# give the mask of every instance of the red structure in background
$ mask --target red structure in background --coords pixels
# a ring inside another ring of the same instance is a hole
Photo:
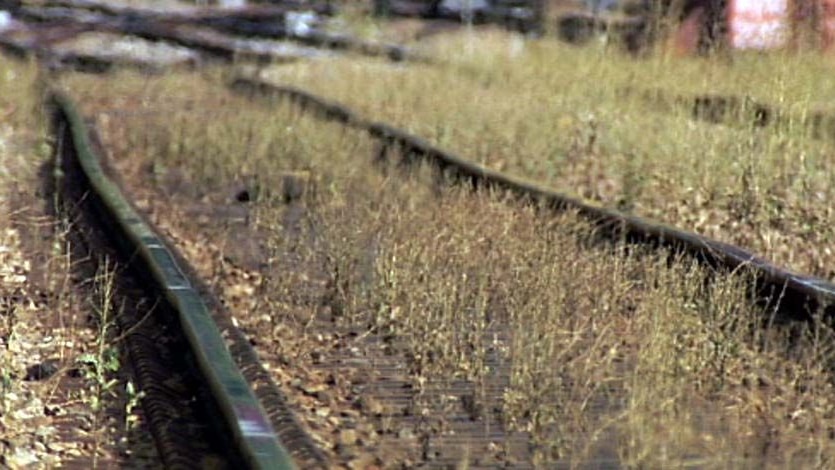
[[[726,47],[734,49],[753,49],[764,50],[790,47],[800,49],[812,47],[835,51],[835,0],[690,0],[684,2],[679,25],[672,37],[672,46],[676,52],[686,54],[702,52],[717,47]]]
[[[821,4],[819,20],[821,26],[822,38],[822,44],[825,49],[832,49],[835,45],[835,0],[821,0]]]
[[[671,39],[670,45],[677,54],[685,55],[707,51],[722,43],[727,42],[723,39],[724,33],[722,26],[725,15],[726,0],[686,0],[680,6],[681,10],[674,13],[667,10],[666,14],[680,14],[680,22]]]

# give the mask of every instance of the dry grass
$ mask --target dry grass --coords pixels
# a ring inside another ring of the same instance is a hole
[[[439,38],[423,47],[453,64],[449,67],[408,67],[352,58],[277,67],[265,72],[265,76],[282,84],[297,85],[352,106],[371,119],[388,121],[491,167],[540,181],[558,190],[744,246],[792,269],[834,279],[835,252],[829,247],[835,239],[831,181],[835,175],[832,139],[814,139],[803,122],[810,109],[823,107],[835,94],[832,84],[819,78],[833,75],[833,59],[815,55],[741,54],[729,59],[678,58],[660,53],[635,61],[604,45],[578,48],[549,41],[530,41],[493,31]],[[644,100],[621,96],[624,89],[662,88],[671,94],[728,93],[746,96],[786,109],[794,116],[784,125],[754,130],[741,123],[722,126],[691,120],[689,106],[674,106],[671,112],[662,112]]]
[[[311,351],[325,342],[316,330],[316,318],[324,313],[362,338],[372,336],[408,360],[409,378],[419,392],[453,379],[467,379],[479,390],[501,370],[509,371],[500,408],[506,426],[530,432],[538,466],[547,467],[558,460],[576,465],[609,455],[632,467],[826,467],[833,464],[835,421],[831,376],[833,333],[823,321],[807,326],[778,326],[746,296],[744,271],[729,276],[711,275],[689,261],[596,242],[585,224],[571,215],[547,216],[505,200],[502,194],[474,194],[439,185],[429,170],[370,163],[380,150],[364,135],[307,117],[291,106],[262,107],[218,91],[216,80],[201,82],[185,74],[146,80],[126,74],[106,81],[75,78],[66,83],[77,93],[90,99],[123,166],[150,168],[156,185],[175,169],[196,185],[196,194],[207,194],[240,181],[254,181],[259,190],[257,224],[271,239],[270,268],[258,278],[257,287],[231,298],[238,320],[258,335],[261,351],[279,349],[285,365],[311,366]],[[436,113],[434,120],[409,122],[449,147],[469,135],[488,138],[480,155],[504,161],[504,167],[548,165],[523,152],[552,145],[553,158],[561,158],[559,136],[536,134],[552,123],[548,101],[537,102],[536,82],[529,84],[525,113],[491,94],[524,93],[517,88],[487,88],[480,107],[448,90],[463,81],[432,82],[435,77],[380,67],[374,75],[346,61],[319,75],[308,74],[306,85],[324,88],[346,100],[352,88],[358,105],[396,120]],[[561,108],[575,135],[566,144],[576,159],[574,167],[559,167],[567,179],[610,170],[610,148],[629,135],[604,118],[579,125],[573,120],[581,108]],[[698,171],[665,172],[664,165],[679,165],[668,157],[685,145],[697,150],[709,135],[743,132],[732,129],[702,127],[677,116],[670,128],[701,133],[702,140],[678,143],[695,135],[656,135],[655,146],[673,145],[673,151],[640,155],[638,178],[691,178]],[[308,175],[304,218],[287,225],[289,210],[279,182],[288,171]],[[708,138],[708,157],[700,160],[705,167],[729,169],[733,178],[742,177]],[[577,84],[554,100],[593,100]],[[637,201],[678,198],[654,190],[636,195]],[[723,141],[730,148],[761,145],[748,133],[745,142]],[[388,81],[393,87],[360,87],[358,79]],[[443,404],[421,403],[432,416],[443,414]],[[825,173],[807,171],[799,177],[809,182]],[[186,234],[189,221],[168,220]],[[823,144],[784,142],[790,148]],[[711,185],[692,187],[691,191],[719,190]],[[522,83],[507,69],[509,85]],[[600,102],[600,109],[614,115],[613,106]],[[443,98],[460,107],[452,114]],[[431,95],[419,82],[434,83]],[[807,200],[802,208],[823,210]],[[727,172],[701,174],[722,179]],[[360,338],[344,346],[361,348]],[[752,162],[748,169],[766,178]],[[542,113],[533,121],[530,106]],[[500,116],[507,125],[496,128]]]
[[[96,292],[109,292],[107,284],[98,276],[79,288],[73,276],[78,276],[70,254],[71,242],[66,221],[59,221],[44,212],[47,201],[44,180],[52,176],[44,172],[44,166],[50,155],[45,126],[48,122],[41,110],[42,88],[39,74],[34,64],[23,64],[0,57],[0,210],[4,215],[0,221],[0,465],[12,468],[54,468],[73,462],[96,467],[113,460],[117,453],[134,454],[141,451],[134,434],[122,421],[127,416],[137,419],[131,410],[116,418],[126,400],[124,388],[128,378],[120,374],[119,350],[107,330],[113,320],[101,319],[99,330],[93,325],[111,306],[108,298],[97,297]]]

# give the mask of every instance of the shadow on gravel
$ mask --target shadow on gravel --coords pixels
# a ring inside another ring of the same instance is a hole
[[[148,292],[126,258],[114,246],[114,233],[100,211],[100,202],[88,192],[86,179],[75,165],[68,130],[57,118],[53,125],[54,136],[53,151],[59,154],[42,170],[41,178],[46,204],[58,220],[55,225],[66,240],[63,247],[70,259],[72,288],[99,299],[100,305],[90,304],[86,320],[98,333],[107,331],[106,347],[117,351],[118,363],[108,371],[106,400],[101,400],[100,409],[118,432],[108,440],[116,444],[117,466],[147,466],[150,460],[155,465],[192,465],[199,463],[220,468],[229,462],[218,453],[229,446],[214,437],[212,422],[205,418],[204,404],[209,402],[202,387],[191,372],[196,368],[185,351],[184,340],[178,333],[179,329],[156,293]],[[101,318],[99,312],[108,310],[112,312],[108,318]],[[55,163],[62,164],[57,174]],[[139,451],[149,446],[152,451]],[[98,140],[92,135],[94,146]],[[102,321],[108,327],[102,330]]]
[[[44,414],[56,431],[47,443],[50,451],[60,455],[62,465],[82,468],[103,467],[145,468],[160,461],[143,418],[133,409],[137,397],[128,392],[132,374],[128,361],[123,357],[117,357],[118,368],[103,368],[94,361],[95,357],[82,354],[86,341],[99,331],[99,320],[94,312],[94,300],[99,294],[95,284],[87,281],[99,274],[88,256],[81,253],[82,243],[67,230],[67,224],[56,211],[54,165],[49,161],[41,164],[33,181],[16,181],[7,188],[11,226],[18,232],[24,257],[29,261],[31,268],[27,276],[27,289],[42,311],[50,314],[37,317],[38,325],[56,346],[55,357],[42,345],[40,351],[50,356],[28,366],[25,380],[35,382],[50,381],[51,396],[42,398],[45,404]],[[104,375],[97,382],[94,378],[96,368]],[[112,341],[115,329],[109,335]]]

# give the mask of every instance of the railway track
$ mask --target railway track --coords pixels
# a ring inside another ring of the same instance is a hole
[[[516,468],[531,468],[530,438],[527,433],[505,429],[498,414],[481,410],[473,385],[464,380],[434,382],[422,391],[409,376],[408,369],[411,360],[407,353],[398,350],[402,345],[387,346],[379,341],[376,334],[362,334],[361,325],[345,325],[324,310],[311,319],[302,332],[295,329],[296,322],[285,306],[296,296],[314,299],[305,302],[319,303],[318,298],[335,309],[338,300],[323,300],[333,295],[317,281],[322,275],[317,262],[306,263],[291,252],[262,256],[271,259],[280,258],[280,267],[241,269],[234,261],[216,262],[231,257],[214,244],[241,243],[226,241],[213,230],[187,224],[185,229],[177,229],[178,221],[189,218],[176,215],[177,211],[152,202],[146,210],[155,219],[166,220],[163,226],[177,234],[176,238],[197,243],[211,267],[200,270],[221,278],[220,285],[242,279],[307,278],[284,298],[282,290],[270,285],[255,288],[255,299],[237,299],[230,294],[225,301],[249,306],[239,310],[252,313],[237,317],[258,343],[259,353],[273,364],[272,369],[280,376],[291,376],[282,383],[295,394],[296,408],[320,437],[317,441],[327,448],[330,463],[338,468],[413,468],[417,467],[444,468],[466,462],[473,468],[491,468],[494,464]],[[509,379],[509,365],[501,361],[496,353],[488,364],[497,370],[481,390],[488,394],[490,403],[497,407]],[[283,222],[289,236],[306,245],[305,218],[314,217],[302,204],[292,204],[291,212]],[[317,338],[309,341],[296,361],[288,361],[285,357],[295,355],[285,350],[311,334]],[[108,99],[89,107],[95,113],[131,118],[129,113],[108,112]],[[427,415],[437,401],[446,401],[448,410],[443,417]],[[289,332],[287,337],[271,339],[270,332],[278,327]],[[273,320],[263,320],[253,302],[268,312]],[[113,150],[126,168],[135,167],[125,161],[123,150]],[[110,124],[110,143],[121,126]],[[143,200],[157,201],[158,197],[148,193],[146,187]],[[504,335],[498,328],[490,334]],[[307,357],[313,358],[313,363],[308,365]]]
[[[476,24],[492,23],[500,25],[510,30],[528,34],[543,35],[546,19],[546,3],[542,1],[499,1],[474,5],[471,10],[464,4],[456,4],[446,5],[441,2],[433,2],[392,0],[376,0],[374,4],[375,15],[386,17],[397,17],[435,19],[465,23],[470,22]]]
[[[835,140],[835,116],[831,110],[811,110],[803,112],[791,111],[758,101],[750,97],[718,94],[684,95],[675,94],[659,89],[637,89],[625,88],[618,91],[622,97],[635,96],[662,111],[669,111],[680,105],[689,110],[692,118],[718,124],[731,124],[740,123],[747,126],[755,127],[799,125],[805,127],[813,138]]]
[[[590,204],[570,196],[540,187],[532,183],[488,169],[450,152],[441,149],[414,135],[386,124],[365,119],[349,108],[298,88],[275,85],[255,79],[239,77],[230,84],[232,88],[255,98],[272,96],[291,100],[306,110],[320,116],[366,132],[386,146],[399,148],[409,161],[426,161],[439,170],[444,177],[465,183],[474,187],[484,187],[505,190],[530,203],[559,211],[575,211],[592,222],[598,234],[614,240],[648,245],[688,255],[709,266],[727,272],[749,268],[755,275],[757,296],[770,307],[793,318],[808,318],[821,310],[829,317],[835,316],[835,286],[825,280],[793,273],[774,265],[744,249],[672,227]]]
[[[261,277],[281,277],[283,273],[302,271],[305,280],[296,284],[297,289],[309,289],[312,303],[324,302],[327,307],[304,321],[304,329],[294,330],[283,306],[277,309],[290,324],[281,326],[291,331],[284,341],[313,332],[316,339],[299,357],[309,356],[309,362],[296,366],[276,357],[270,359],[287,367],[310,368],[326,378],[283,382],[300,396],[300,412],[309,415],[325,409],[338,424],[328,442],[334,462],[355,462],[357,446],[377,458],[363,461],[370,465],[383,465],[390,462],[407,462],[406,466],[424,465],[434,468],[468,460],[473,467],[488,468],[496,463],[522,469],[532,464],[530,435],[508,432],[497,415],[510,381],[510,365],[495,354],[487,361],[490,371],[482,389],[489,398],[482,402],[477,388],[464,380],[428,381],[422,391],[408,373],[418,359],[403,344],[403,338],[390,339],[383,333],[365,331],[366,324],[350,324],[338,300],[333,292],[319,292],[315,286],[316,268],[305,266],[303,261],[288,261],[260,272]],[[649,245],[648,251],[661,247],[694,256],[718,272],[750,268],[759,278],[758,292],[767,312],[778,310],[793,318],[809,318],[822,311],[831,315],[831,287],[821,281],[792,274],[757,259],[743,250],[688,234],[633,218],[589,206],[578,207],[556,194],[474,165],[391,126],[371,123],[348,109],[296,90],[281,92],[305,105],[308,112],[321,114],[381,141],[379,156],[398,150],[409,163],[425,161],[444,170],[442,181],[456,181],[465,188],[495,188],[516,194],[523,204],[534,203],[562,211],[577,212],[591,221],[598,234],[614,240]],[[196,228],[158,203],[151,203],[151,213],[179,228],[179,236],[185,239],[202,233],[196,243],[204,250],[213,236]],[[291,200],[288,204],[283,235],[300,238],[299,244],[307,243],[303,226],[308,216],[295,214],[313,209]],[[247,94],[257,87],[256,100],[275,92],[270,86],[240,79],[232,87]],[[498,344],[514,343],[512,334],[503,337],[507,325],[499,321],[484,333]],[[594,463],[617,466],[618,458],[605,445],[593,451]],[[592,406],[607,411],[619,407],[615,398],[593,395]],[[249,331],[266,332],[276,323],[247,318]],[[260,267],[248,274],[212,263],[209,273],[225,270],[236,272],[238,278],[258,278]],[[254,288],[257,296],[270,297],[281,291],[269,283]],[[259,353],[272,349],[270,341],[259,336]],[[226,97],[208,100],[216,105],[233,107]],[[375,429],[366,436],[362,419],[369,419]],[[299,254],[289,250],[272,256],[291,259]],[[223,259],[222,250],[212,247],[211,259]],[[108,110],[106,103],[92,107],[102,113]],[[454,449],[468,448],[474,453],[468,456]],[[547,219],[549,214],[539,212],[536,218]],[[519,210],[519,206],[509,204],[509,212]],[[207,109],[216,109],[208,103],[201,103]],[[404,191],[416,191],[414,185]]]
[[[85,33],[102,32],[132,36],[155,42],[165,41],[223,60],[281,61],[306,56],[304,51],[274,50],[267,44],[259,43],[256,38],[275,40],[288,39],[313,48],[353,52],[364,55],[386,57],[392,60],[448,66],[437,59],[418,54],[401,45],[366,42],[347,35],[327,33],[314,28],[301,33],[286,26],[287,15],[303,10],[327,17],[336,13],[331,5],[290,2],[274,7],[250,7],[234,10],[218,10],[195,8],[165,12],[150,9],[119,7],[97,2],[54,1],[22,6],[12,12],[16,17],[42,25],[30,35],[0,35],[0,44],[8,53],[20,57],[33,55],[54,68],[101,73],[125,66],[158,72],[177,66],[196,66],[195,58],[182,59],[173,64],[156,64],[128,58],[103,57],[95,54],[71,52],[57,52],[52,48],[55,44]],[[807,127],[813,137],[832,139],[835,133],[831,111],[815,110],[803,113],[791,112],[747,97],[715,94],[691,95],[676,95],[660,90],[625,89],[618,90],[621,96],[637,96],[662,110],[668,110],[676,104],[691,108],[693,118],[716,123],[742,122],[756,127],[783,126],[798,122]],[[433,16],[428,12],[415,10],[395,2],[391,11],[396,16],[400,8],[407,17],[410,11],[421,17]],[[462,73],[473,74],[472,70],[461,68]]]
[[[136,37],[152,41],[163,41],[191,49],[216,59],[229,60],[280,61],[310,55],[303,50],[295,51],[277,44],[272,40],[287,40],[314,48],[342,51],[387,58],[393,61],[407,61],[426,62],[430,60],[400,45],[368,42],[347,35],[330,33],[307,25],[301,29],[288,26],[287,17],[302,5],[279,8],[254,8],[219,12],[200,10],[167,13],[151,10],[120,8],[84,2],[74,9],[71,2],[67,7],[23,6],[12,11],[13,18],[39,26],[31,34],[32,38],[17,39],[14,34],[3,35],[0,40],[6,49],[19,56],[30,51],[39,56],[53,57],[48,36],[51,30],[63,31],[65,36],[94,31]],[[331,12],[329,7],[318,7],[314,5],[304,9],[325,13]],[[64,61],[70,63],[81,59],[70,55]],[[94,59],[88,55],[82,58],[90,62]]]
[[[386,124],[367,120],[348,108],[298,89],[275,86],[252,79],[241,78],[232,83],[232,88],[258,99],[268,96],[286,97],[311,112],[367,133],[382,144],[384,155],[395,149],[399,150],[407,163],[426,162],[439,169],[443,179],[456,181],[468,187],[498,189],[512,193],[525,202],[561,211],[574,211],[591,221],[598,234],[613,240],[664,248],[691,256],[710,267],[725,272],[749,269],[755,274],[756,284],[753,288],[759,298],[767,308],[779,311],[789,317],[807,319],[820,312],[830,316],[834,313],[835,287],[825,281],[792,273],[771,264],[742,249],[669,227],[595,206],[476,165],[465,159],[438,148],[416,136]],[[287,443],[288,453],[311,466],[324,464],[315,447],[292,424],[293,418],[283,409],[280,420],[272,417],[272,424],[283,423],[283,427],[276,426],[282,442]],[[76,129],[81,126],[78,116],[73,120],[70,116],[74,113],[64,98],[58,98],[58,121],[64,121],[64,129]],[[172,466],[188,462],[202,451],[194,450],[170,449],[162,453]],[[241,365],[240,355],[254,354],[241,337],[237,347],[233,347],[233,359],[245,372],[252,369]],[[436,443],[423,445],[424,455],[436,455],[436,459],[449,451]],[[124,290],[129,294],[134,290],[138,299],[145,292],[135,283],[127,282]],[[161,382],[161,372],[147,372],[145,383]],[[150,418],[159,427],[165,428],[170,419],[162,411],[163,418]],[[157,440],[165,442],[178,431],[160,431]],[[204,431],[208,442],[217,442],[218,437],[211,437],[215,431],[208,425]],[[246,457],[248,450],[241,450],[238,456],[221,457],[231,462]],[[83,141],[74,131],[60,142]],[[281,393],[273,386],[274,400],[281,401]],[[169,245],[164,240],[157,240],[150,247]],[[169,258],[182,265],[182,259],[173,253]],[[269,382],[269,378],[262,368],[260,380]],[[334,369],[342,366],[336,362],[328,365]],[[327,331],[327,322],[316,325]],[[499,391],[504,384],[500,381],[494,385]],[[228,323],[223,331],[235,331]],[[135,325],[128,323],[122,327],[129,330]],[[199,417],[204,412],[196,409],[194,416]],[[76,192],[74,199],[86,199]],[[95,149],[95,141],[85,145]],[[200,294],[205,295],[205,288],[198,288]],[[143,318],[137,307],[136,318]],[[133,258],[122,254],[122,260]],[[97,242],[88,242],[88,246],[95,246]],[[492,439],[504,437],[497,433]],[[141,362],[136,370],[143,370]],[[136,247],[127,249],[136,253]],[[151,354],[138,352],[138,356]],[[115,250],[113,256],[120,257]]]
[[[100,165],[96,140],[66,96],[54,93],[50,98],[55,136],[55,189],[62,196],[60,208],[75,222],[90,256],[102,262],[115,259],[119,264],[120,300],[127,310],[119,320],[140,389],[147,395],[143,402],[161,455],[166,465],[172,468],[189,468],[196,464],[234,468],[316,468],[322,465],[322,458],[287,410],[282,394],[260,363],[246,340],[190,273],[184,262],[132,207]]]

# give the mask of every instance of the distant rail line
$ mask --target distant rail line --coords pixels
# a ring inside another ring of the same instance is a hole
[[[366,41],[349,35],[332,33],[309,27],[303,32],[287,26],[285,19],[299,5],[280,8],[250,8],[220,13],[195,9],[191,12],[167,13],[143,9],[121,8],[90,2],[59,3],[60,7],[47,7],[24,6],[12,11],[12,16],[27,23],[41,25],[33,34],[33,39],[22,40],[0,34],[0,45],[18,56],[30,51],[41,56],[49,55],[50,31],[55,30],[63,33],[65,39],[77,34],[96,31],[137,37],[152,41],[164,41],[198,51],[211,57],[226,60],[248,59],[258,61],[285,60],[288,53],[273,50],[253,39],[273,39],[288,40],[308,46],[356,53],[369,56],[382,57],[395,61],[431,62],[430,58],[422,56],[401,45]],[[324,13],[331,12],[329,7],[310,6],[306,9]],[[88,62],[94,59],[84,57]]]
[[[621,88],[618,93],[624,97],[636,97],[662,111],[669,111],[677,106],[689,111],[691,118],[717,124],[739,124],[744,126],[757,127],[799,125],[808,130],[809,134],[816,139],[835,140],[835,112],[831,109],[815,109],[804,112],[792,111],[759,101],[751,97],[712,93],[698,94],[678,94],[659,89]]]

